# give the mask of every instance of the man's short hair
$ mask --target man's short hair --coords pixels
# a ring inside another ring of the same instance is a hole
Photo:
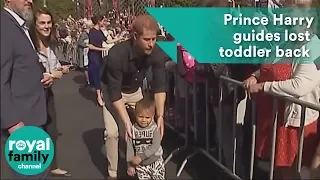
[[[159,28],[159,26],[157,22],[154,18],[149,15],[141,15],[137,17],[136,18],[133,23],[133,32],[137,33],[138,35],[142,35],[144,30],[151,30],[157,32]]]

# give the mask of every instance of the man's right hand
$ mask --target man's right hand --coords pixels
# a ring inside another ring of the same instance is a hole
[[[44,73],[43,75],[43,79],[41,81],[45,87],[46,88],[52,85],[53,81],[53,77],[48,73]]]
[[[8,129],[9,134],[11,134],[18,129],[25,126],[23,122],[19,122],[19,123],[13,126]]]
[[[132,139],[132,123],[130,121],[130,120],[126,122],[125,125],[125,140],[128,141],[131,137]]]

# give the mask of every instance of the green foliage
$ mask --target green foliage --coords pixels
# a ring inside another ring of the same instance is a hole
[[[197,1],[198,0],[158,0],[156,1],[157,5],[158,6],[163,4],[167,7],[190,7],[195,6],[195,5]]]
[[[51,11],[53,15],[56,20],[66,19],[69,15],[72,15],[74,18],[76,13],[75,7],[75,3],[71,0],[46,0],[47,6],[47,8]],[[38,1],[34,1],[34,6],[37,7],[43,7],[44,5],[44,0],[36,0]]]

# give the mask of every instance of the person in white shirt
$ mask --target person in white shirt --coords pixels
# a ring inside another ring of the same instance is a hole
[[[45,73],[55,79],[61,79],[62,75],[69,72],[70,65],[61,65],[56,56],[54,51],[56,43],[55,35],[52,30],[54,25],[53,17],[50,11],[46,8],[39,8],[35,10],[34,17],[34,23],[30,27],[30,32],[31,38],[36,49],[39,57],[39,61],[43,66],[45,70]],[[59,132],[57,128],[56,117],[55,105],[54,100],[54,94],[51,86],[46,88],[47,111],[48,115],[47,123],[45,124],[44,128],[53,140],[55,151],[56,153],[57,145],[56,141],[59,136]],[[72,176],[68,172],[58,167],[57,158],[57,153],[52,160],[51,167],[51,174],[55,176]]]

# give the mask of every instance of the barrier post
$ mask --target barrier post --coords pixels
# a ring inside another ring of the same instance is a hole
[[[236,86],[234,87],[233,98],[233,113],[232,132],[233,145],[233,149],[232,160],[233,158],[232,170],[233,174],[236,174],[236,158],[237,142],[236,132],[237,118],[237,113],[238,93],[238,86]]]
[[[193,74],[192,92],[193,102],[192,100],[193,106],[193,111],[192,109],[193,115],[193,131],[194,135],[193,139],[195,143],[196,142],[198,141],[198,116],[197,111],[198,113],[197,104],[197,80],[196,76],[197,77],[196,73]],[[187,156],[183,161],[178,171],[177,176],[178,177],[180,176],[183,170],[189,159],[193,157],[199,153],[199,148],[197,147],[191,147],[192,151],[192,153]],[[187,147],[185,148],[190,148],[190,143],[187,142]],[[189,137],[189,133],[185,133],[186,137]],[[188,130],[191,128],[188,124],[187,128]],[[190,102],[186,102],[187,105]],[[188,121],[189,123],[189,119],[185,121]],[[187,93],[186,98],[188,95]],[[187,110],[186,112],[188,112]]]
[[[269,175],[269,179],[272,180],[274,177],[275,158],[276,143],[277,131],[278,115],[278,108],[279,104],[278,99],[274,98],[273,103],[273,112],[274,120],[272,134],[272,142],[271,157],[270,170]]]
[[[302,108],[301,117],[299,132],[299,140],[298,157],[297,166],[297,170],[300,174],[301,170],[302,158],[302,154],[304,139],[304,128],[305,122],[306,106],[304,105],[302,105],[301,110]]]
[[[210,134],[209,131],[210,133],[209,127],[210,123],[209,122],[210,115],[209,110],[209,85],[208,81],[206,81],[205,86],[205,109],[206,117],[205,115],[206,119],[206,144],[205,148],[206,148],[205,150],[209,152],[210,144],[209,142],[210,138],[209,139]]]
[[[252,135],[251,148],[250,165],[250,172],[249,176],[250,180],[254,179],[253,178],[255,158],[255,153],[256,137],[256,98],[254,97],[252,97],[251,104],[251,112],[252,128]]]

